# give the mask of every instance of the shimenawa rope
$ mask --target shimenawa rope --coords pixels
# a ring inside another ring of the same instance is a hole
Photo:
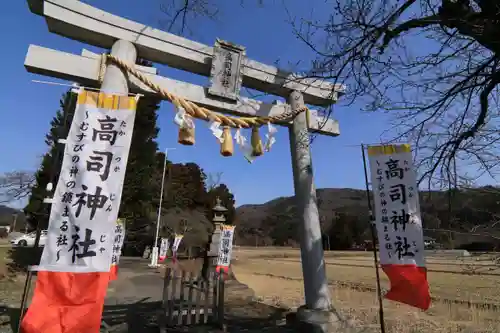
[[[290,110],[279,115],[267,117],[233,117],[224,115],[199,106],[193,103],[171,93],[152,81],[128,63],[115,56],[103,53],[100,67],[99,80],[102,81],[106,65],[108,61],[138,78],[143,83],[150,88],[155,91],[163,98],[173,103],[178,108],[183,108],[191,117],[207,121],[215,121],[221,123],[221,125],[236,128],[247,128],[258,127],[270,123],[281,123],[290,121],[300,113],[309,110],[304,106],[296,110]]]

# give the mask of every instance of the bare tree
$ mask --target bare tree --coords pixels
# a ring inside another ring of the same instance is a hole
[[[209,192],[214,189],[218,187],[221,183],[221,179],[223,174],[223,172],[216,172],[214,173],[209,173],[207,176],[205,183],[206,183],[207,191]]]
[[[160,10],[165,17],[160,22],[163,28],[168,31],[182,36],[186,34],[192,35],[194,32],[193,27],[200,18],[207,18],[210,20],[216,20],[219,13],[219,9],[217,5],[218,1],[216,0],[164,0],[160,6]]]
[[[179,232],[176,233],[184,235],[187,233],[192,229],[189,225],[188,219],[182,219],[179,228]]]
[[[430,186],[442,186],[459,182],[459,174],[466,180],[486,173],[494,177],[500,163],[495,145],[500,138],[496,129],[499,114],[493,111],[498,106],[499,60],[497,53],[500,49],[497,41],[499,34],[500,3],[493,0],[334,0],[328,2],[329,15],[324,19],[305,17],[287,11],[294,32],[317,56],[306,72],[307,76],[347,84],[348,92],[344,99],[345,103],[363,102],[366,110],[383,110],[395,113],[394,133],[386,141],[408,140],[414,143],[422,173],[421,181],[426,180]],[[216,19],[219,14],[222,2],[215,0],[165,0],[161,10],[167,15],[167,30],[184,35],[188,24],[202,18]],[[477,171],[470,175],[465,171],[472,168]]]
[[[165,226],[166,228],[169,232],[169,236],[173,236],[176,234],[185,235],[192,230],[193,230],[193,228],[189,226],[189,223],[188,218],[180,218],[180,220],[171,228],[167,226]]]
[[[397,134],[390,137],[389,141],[408,140],[413,142],[419,158],[418,165],[423,168],[421,179],[436,187],[444,178],[447,183],[458,180],[457,174],[471,168],[478,170],[475,176],[487,173],[493,177],[498,166],[497,143],[500,139],[496,126],[498,122],[498,84],[500,80],[499,62],[500,2],[491,0],[334,0],[331,13],[325,20],[296,16],[288,11],[294,34],[315,52],[316,57],[307,72],[308,76],[320,79],[330,79],[347,85],[348,92],[344,99],[347,104],[362,101],[367,111],[384,110],[396,113],[395,129]]]
[[[15,172],[10,172],[0,175],[0,203],[8,203],[26,198],[31,194],[31,190],[35,182],[35,177],[33,172],[25,171],[13,171]]]
[[[162,0],[160,6],[160,10],[165,17],[159,21],[162,28],[172,33],[182,36],[194,34],[196,27],[201,27],[207,20],[215,22],[221,17],[221,9],[225,3],[225,1],[219,0]],[[239,0],[239,5],[243,6],[248,2],[252,4],[256,3],[260,6],[264,5],[264,0]]]

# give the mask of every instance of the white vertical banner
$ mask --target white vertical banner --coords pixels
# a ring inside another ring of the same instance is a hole
[[[110,280],[116,280],[118,275],[118,267],[120,259],[126,231],[124,220],[120,219],[117,219],[114,232],[114,240],[113,244],[111,264],[110,271]]]
[[[380,261],[382,268],[389,278],[392,287],[385,296],[389,299],[411,305],[425,310],[429,308],[431,302],[425,266],[423,233],[417,180],[410,145],[398,145],[368,146],[368,153],[374,202],[377,234],[379,245]]]
[[[180,234],[175,234],[175,235],[172,247],[172,251],[174,254],[175,257],[178,250],[180,244],[184,236]]]
[[[159,261],[164,261],[167,255],[168,250],[169,246],[169,240],[166,238],[161,238],[161,242],[159,254]]]
[[[77,105],[65,147],[61,171],[52,202],[48,231],[48,236],[39,267],[33,268],[39,270],[69,272],[109,272],[112,259],[116,224],[134,124],[137,101],[135,97],[109,95],[102,93],[86,91],[82,89],[79,93]]]
[[[375,216],[380,249],[380,264],[415,264],[419,266],[424,266],[424,245],[416,175],[412,165],[412,154],[408,145],[391,145],[389,146],[378,146],[368,147],[368,152],[374,198]]]
[[[113,248],[112,258],[111,261],[111,266],[115,266],[119,264],[120,259],[126,232],[125,224],[123,219],[117,219],[115,229]]]
[[[223,225],[222,228],[221,237],[219,245],[219,250],[217,262],[217,271],[224,270],[226,273],[230,264],[232,251],[233,241],[235,226],[227,225]]]

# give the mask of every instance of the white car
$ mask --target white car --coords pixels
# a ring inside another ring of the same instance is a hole
[[[36,231],[35,231],[18,237],[10,241],[13,246],[33,246],[35,243],[36,235]],[[39,246],[44,246],[46,242],[47,238],[47,230],[42,230],[39,242]]]

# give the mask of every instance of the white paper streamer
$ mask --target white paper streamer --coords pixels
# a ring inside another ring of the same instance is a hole
[[[195,126],[191,116],[185,112],[184,108],[179,108],[175,115],[174,122],[177,125],[182,128],[194,128]]]
[[[223,130],[220,127],[221,123],[216,121],[212,121],[211,123],[210,121],[210,129],[215,137],[222,143],[224,142],[223,134]]]
[[[181,109],[177,112],[174,118],[174,123],[180,127],[182,127],[184,124],[184,117],[185,111]]]
[[[251,148],[247,143],[247,139],[242,135],[241,134],[240,129],[237,129],[235,134],[235,138],[236,142],[242,151],[243,154],[245,158],[249,163],[253,163],[253,162],[255,158],[251,154]]]
[[[277,132],[277,128],[270,123],[268,123],[268,132],[266,135],[265,151],[268,152],[270,151],[271,147],[276,141],[275,137],[274,137]]]

